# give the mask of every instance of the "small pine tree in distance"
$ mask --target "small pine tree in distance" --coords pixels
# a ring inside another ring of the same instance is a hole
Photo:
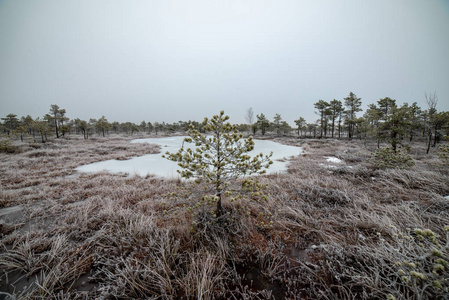
[[[439,146],[439,153],[438,153],[441,160],[443,166],[449,166],[449,144],[444,144]],[[449,140],[449,136],[445,136],[446,139]]]
[[[187,133],[190,137],[184,139],[185,143],[194,143],[196,149],[182,147],[177,153],[166,153],[165,157],[170,160],[177,162],[182,169],[178,171],[182,178],[201,178],[211,185],[215,195],[217,217],[222,216],[222,200],[231,182],[237,178],[255,174],[263,174],[272,162],[270,158],[272,154],[265,156],[261,153],[253,158],[247,153],[254,149],[254,142],[251,137],[244,139],[242,134],[237,130],[237,126],[227,122],[230,116],[224,115],[224,111],[221,111],[219,115],[214,115],[211,119],[205,118],[203,130],[209,134],[209,136],[202,134],[191,125]]]
[[[410,155],[407,153],[407,149],[402,148],[395,150],[391,147],[384,147],[386,148],[381,148],[376,151],[372,153],[371,159],[368,160],[372,164],[377,168],[381,169],[394,168],[405,169],[410,167],[414,165],[414,162]]]

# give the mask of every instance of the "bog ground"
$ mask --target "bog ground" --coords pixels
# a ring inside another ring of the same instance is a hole
[[[111,159],[123,160],[161,151],[161,147],[129,142],[130,138],[115,136],[85,140],[74,136],[55,140],[45,144],[21,144],[17,153],[0,154],[1,277],[0,291],[18,299],[298,299],[385,299],[390,296],[399,299],[442,299],[446,298],[448,245],[444,226],[449,225],[449,187],[448,170],[443,167],[435,153],[427,155],[425,146],[413,145],[411,155],[416,164],[408,169],[376,169],[367,161],[377,145],[356,141],[274,138],[275,142],[302,147],[305,153],[289,160],[287,173],[260,176],[261,183],[268,184],[265,201],[248,201],[243,213],[236,204],[225,199],[224,210],[234,217],[227,227],[193,227],[194,217],[187,209],[190,199],[182,196],[183,182],[177,179],[116,175],[107,173],[79,174],[74,170],[79,166]],[[433,247],[440,253],[432,257]],[[172,191],[180,191],[175,198]]]

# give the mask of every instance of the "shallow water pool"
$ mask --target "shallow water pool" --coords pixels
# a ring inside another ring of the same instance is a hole
[[[171,178],[175,178],[179,177],[177,170],[179,170],[177,163],[164,158],[161,155],[167,152],[176,153],[183,144],[185,136],[177,136],[175,137],[138,139],[131,141],[131,143],[142,143],[157,144],[161,146],[161,152],[157,154],[149,154],[139,157],[132,158],[128,160],[110,160],[98,162],[78,167],[76,171],[81,172],[92,173],[105,171],[115,174],[123,174],[136,175],[144,177],[148,175],[153,175],[158,177]],[[285,145],[271,141],[263,140],[254,140],[255,144],[255,149],[247,154],[255,156],[261,153],[268,155],[272,150],[273,154],[271,159],[274,163],[267,169],[267,173],[281,172],[287,170],[288,157],[295,156],[302,154],[302,148],[298,147]]]

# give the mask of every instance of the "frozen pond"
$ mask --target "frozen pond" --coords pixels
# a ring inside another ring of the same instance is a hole
[[[175,137],[138,139],[131,141],[131,143],[144,143],[157,144],[161,146],[161,152],[157,154],[150,154],[122,161],[116,160],[111,160],[93,163],[88,165],[81,166],[75,169],[80,172],[87,172],[91,173],[105,171],[116,174],[123,174],[138,175],[144,177],[150,174],[160,177],[168,177],[175,178],[179,176],[177,172],[179,168],[177,163],[161,157],[166,152],[176,153],[181,147],[185,136],[177,136]],[[281,172],[287,170],[288,157],[298,155],[302,153],[302,148],[298,147],[285,145],[271,141],[263,140],[255,140],[255,149],[248,154],[254,156],[262,152],[267,155],[273,150],[273,155],[271,159],[274,163],[267,169],[267,173]]]

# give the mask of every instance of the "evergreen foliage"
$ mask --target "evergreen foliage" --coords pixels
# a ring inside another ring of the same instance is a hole
[[[397,295],[390,294],[391,299],[401,298],[411,290],[414,299],[445,299],[449,292],[449,226],[445,226],[442,231],[446,234],[444,238],[433,231],[429,229],[407,229],[407,233],[404,234],[400,232],[394,235],[394,246],[386,242],[385,249],[390,250],[396,271],[396,275],[398,278],[397,291]],[[381,241],[386,241],[381,238]]]
[[[439,146],[440,153],[439,151],[439,156],[441,160],[443,165],[445,166],[449,166],[449,145],[447,144],[443,144]],[[449,136],[445,136],[446,139],[449,140]]]
[[[104,138],[106,132],[111,128],[111,125],[105,117],[106,116],[102,116],[96,123],[95,126],[96,128],[100,133],[101,131]]]
[[[402,148],[394,150],[392,147],[385,147],[379,149],[372,154],[370,161],[375,167],[380,169],[393,168],[397,168],[402,169],[410,167],[414,165],[413,160],[407,152],[405,148]]]
[[[320,138],[324,137],[323,136],[323,131],[325,127],[326,118],[325,120],[326,109],[331,105],[329,103],[323,100],[320,100],[314,104],[314,107],[318,110],[320,117]]]
[[[350,140],[353,137],[354,131],[356,124],[355,119],[356,121],[356,113],[362,111],[360,107],[362,103],[361,102],[361,98],[357,98],[357,96],[352,92],[349,93],[348,97],[344,98],[344,103],[347,108],[347,110],[345,110],[345,114],[346,122],[348,126],[348,136]]]
[[[14,153],[16,150],[16,148],[9,137],[0,137],[0,153]]]
[[[204,124],[205,122],[204,131],[211,133],[211,136],[202,135],[193,125],[188,132],[189,138],[185,138],[185,143],[193,143],[196,147],[196,149],[182,147],[177,153],[171,153],[167,152],[165,158],[176,162],[183,169],[179,172],[184,179],[197,178],[206,181],[210,186],[214,193],[212,201],[216,203],[216,216],[222,215],[222,200],[224,195],[226,195],[231,182],[240,177],[255,174],[263,174],[272,162],[270,159],[271,155],[265,156],[261,153],[253,158],[246,153],[254,149],[254,142],[251,137],[243,140],[243,135],[236,130],[236,126],[226,122],[229,118],[222,110],[219,115],[214,115],[210,120],[205,117]],[[243,180],[242,189],[249,183]]]
[[[262,135],[266,135],[265,134],[269,127],[269,122],[268,120],[262,112],[261,114],[256,116],[257,118],[257,123],[256,121],[257,127],[261,129]]]

